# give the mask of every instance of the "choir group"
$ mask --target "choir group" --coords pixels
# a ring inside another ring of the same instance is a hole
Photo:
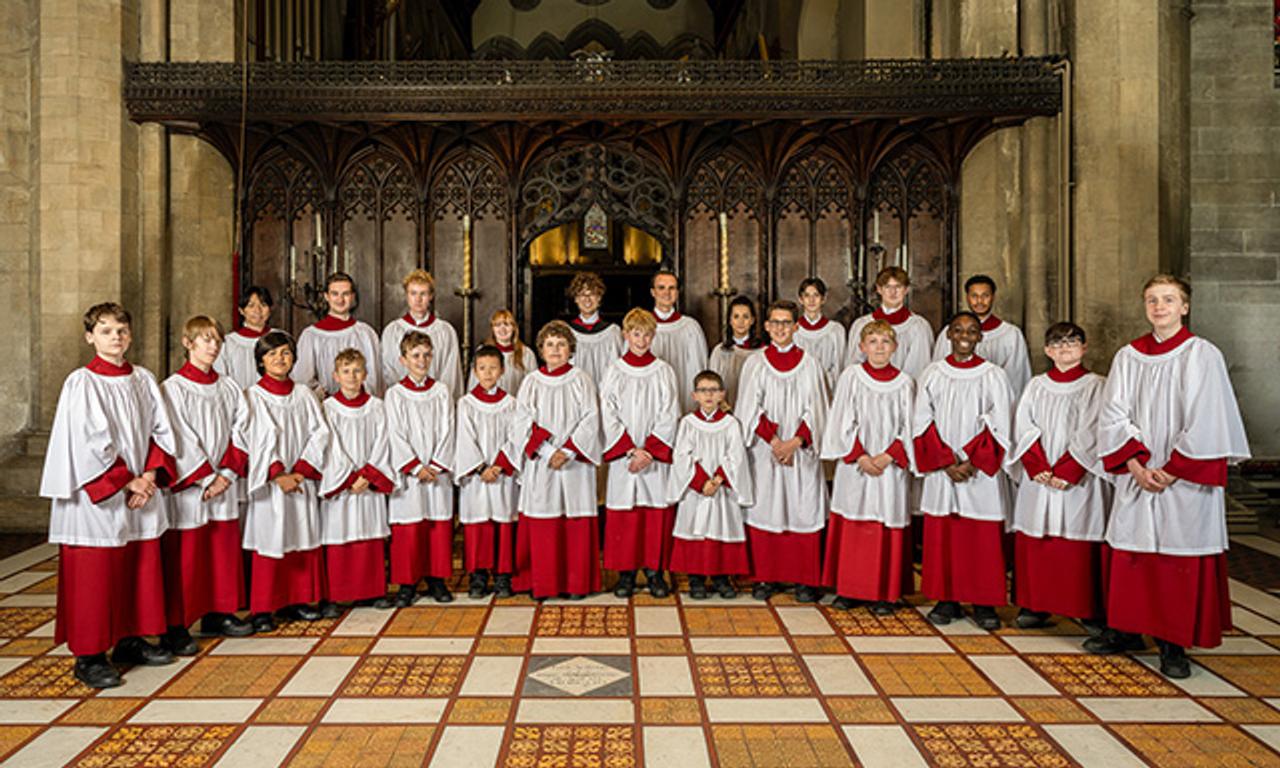
[[[225,338],[217,321],[197,315],[182,330],[187,362],[163,382],[127,361],[131,316],[116,303],[96,304],[84,316],[85,338],[96,356],[64,382],[51,434],[40,494],[52,500],[50,541],[60,545],[56,638],[76,656],[75,675],[95,688],[120,685],[119,665],[164,664],[198,651],[189,629],[198,619],[202,633],[241,636],[273,630],[276,617],[308,621],[342,614],[344,604],[408,607],[424,593],[448,603],[456,516],[471,596],[583,597],[602,589],[601,567],[619,572],[615,595],[671,593],[671,572],[687,574],[690,599],[735,598],[737,578],[761,601],[786,589],[801,603],[834,592],[833,608],[892,614],[915,588],[912,563],[918,554],[931,622],[963,620],[967,602],[979,627],[998,629],[997,607],[1013,602],[1019,628],[1045,627],[1054,613],[1078,619],[1091,631],[1085,649],[1102,654],[1143,648],[1142,634],[1156,638],[1165,675],[1189,675],[1185,646],[1216,646],[1230,624],[1224,491],[1228,464],[1248,458],[1248,444],[1219,349],[1184,328],[1191,288],[1178,278],[1160,274],[1148,281],[1142,296],[1152,331],[1117,352],[1107,378],[1085,371],[1086,333],[1072,322],[1055,323],[1045,335],[1049,372],[1032,378],[1024,335],[993,313],[996,285],[984,275],[965,283],[967,306],[935,337],[928,321],[908,310],[909,276],[894,266],[877,276],[881,307],[844,328],[822,315],[828,289],[819,277],[801,282],[797,302],[774,301],[760,318],[746,296],[731,301],[724,335],[710,352],[698,321],[679,314],[677,275],[659,270],[651,280],[654,309],[632,309],[618,327],[599,318],[605,285],[597,275],[579,274],[568,288],[579,314],[540,328],[532,351],[521,341],[511,312],[494,313],[487,341],[474,352],[465,390],[456,331],[434,315],[432,275],[417,269],[403,279],[408,312],[378,333],[352,316],[357,298],[352,277],[335,272],[326,283],[329,314],[295,338],[270,326],[271,294],[255,286],[242,297],[240,326]]]

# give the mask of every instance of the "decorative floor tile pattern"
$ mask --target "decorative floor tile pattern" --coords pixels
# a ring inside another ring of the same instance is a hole
[[[864,655],[860,658],[884,693],[890,696],[996,696],[996,691],[965,658],[957,655],[886,654],[882,655]]]
[[[825,606],[821,609],[841,633],[847,636],[933,636],[939,634],[916,610],[908,608],[899,608],[894,614],[887,616],[878,616],[872,613],[865,607],[858,607],[845,611]]]
[[[834,727],[825,725],[712,725],[713,744],[721,768],[768,768],[778,766],[801,768],[832,768],[855,765]]]
[[[0,608],[0,637],[18,637],[54,619],[56,614],[56,608],[35,608],[31,607],[9,608]]]
[[[1206,707],[1223,719],[1230,722],[1244,724],[1280,724],[1280,711],[1262,702],[1255,699],[1232,697],[1204,697],[1197,700]]]
[[[515,726],[507,752],[500,763],[508,768],[628,768],[638,766],[636,743],[636,728],[632,726],[601,726],[550,725],[546,726]]]
[[[2,759],[19,746],[41,730],[39,726],[0,726],[0,759]]]
[[[278,698],[270,701],[255,715],[255,722],[260,724],[279,725],[303,725],[313,722],[328,703],[328,699],[316,698]]]
[[[360,656],[367,652],[375,640],[369,637],[327,637],[316,648],[315,655],[324,656]]]
[[[466,660],[464,656],[403,655],[381,655],[364,658],[343,686],[339,694],[344,697],[378,697],[437,698],[448,697],[456,691]]]
[[[826,702],[836,721],[843,724],[875,724],[896,722],[896,718],[889,706],[884,700],[878,697],[829,697]]]
[[[75,679],[73,673],[74,658],[69,657],[40,657],[32,660],[0,678],[0,699],[50,698],[71,698],[87,696],[95,692]]]
[[[913,725],[915,735],[935,764],[949,768],[984,768],[1034,766],[1048,768],[1067,768],[1073,762],[1034,726],[994,724],[968,725]]]
[[[52,638],[17,638],[0,647],[0,657],[28,657],[40,655],[52,649],[55,645]]]
[[[793,656],[742,655],[709,656],[695,656],[694,663],[697,678],[703,695],[709,697],[755,697],[808,696],[814,693],[805,676],[798,658]]]
[[[1280,656],[1210,656],[1202,655],[1196,657],[1196,662],[1204,666],[1229,682],[1255,696],[1264,697],[1280,696]]]
[[[382,635],[389,636],[470,637],[479,634],[488,612],[488,608],[452,607],[447,608],[418,606],[399,610],[391,620]]]
[[[1049,655],[1031,654],[1024,659],[1064,692],[1073,696],[1119,697],[1176,696],[1180,691],[1159,675],[1138,662],[1125,656],[1097,656],[1085,654],[1057,654]]]
[[[288,765],[294,768],[346,768],[350,766],[399,766],[422,765],[429,751],[435,730],[434,726],[345,726],[323,725],[312,731]]]
[[[1084,709],[1068,699],[1047,697],[1015,697],[1010,700],[1029,720],[1039,723],[1050,724],[1087,723],[1094,722],[1094,718]]]
[[[508,720],[511,708],[511,703],[510,699],[490,698],[459,698],[454,704],[448,718],[449,723],[468,724],[503,724]]]
[[[206,656],[198,659],[160,694],[163,698],[228,698],[241,697],[260,698],[270,695],[284,682],[301,662],[301,657],[293,656],[260,657],[256,656]]]
[[[277,628],[269,633],[264,633],[261,637],[323,637],[329,634],[338,623],[339,619],[324,619],[312,622],[304,621],[284,621],[276,619]]]
[[[684,613],[689,636],[775,636],[783,633],[778,621],[770,610],[764,607],[685,607]]]
[[[62,716],[58,721],[60,725],[111,725],[125,720],[146,702],[142,698],[112,698],[96,697],[85,700]]]
[[[654,725],[678,725],[697,724],[702,722],[702,713],[697,699],[689,698],[662,698],[646,697],[641,699],[641,719],[645,724]]]
[[[113,731],[72,764],[78,768],[122,768],[145,765],[149,768],[197,768],[213,764],[216,755],[235,733],[236,727],[227,725],[183,725],[122,726]]]
[[[1228,725],[1166,725],[1134,724],[1113,726],[1113,730],[1142,756],[1155,765],[1173,768],[1208,766],[1280,766],[1280,757],[1235,727]]]
[[[630,633],[630,609],[626,606],[561,606],[545,605],[539,612],[534,633],[538,636],[592,637],[627,637]]]

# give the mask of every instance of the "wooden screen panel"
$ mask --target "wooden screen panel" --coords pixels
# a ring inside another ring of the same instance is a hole
[[[909,272],[912,284],[910,304],[913,311],[924,316],[936,330],[947,318],[943,318],[947,271],[945,260],[946,228],[944,220],[930,209],[917,211],[908,222],[908,251],[910,263]]]
[[[493,313],[500,309],[510,309],[508,291],[510,280],[510,267],[507,248],[507,222],[491,215],[474,221],[473,234],[475,265],[473,276],[479,295],[474,303],[473,330],[473,344],[478,344],[488,337],[490,331],[489,320]],[[462,329],[459,324],[458,329],[461,341]]]
[[[794,211],[784,211],[777,221],[776,228],[776,259],[775,268],[777,299],[796,300],[799,283],[809,276],[810,240],[811,231],[810,223],[804,214]]]
[[[266,287],[271,293],[276,304],[269,324],[292,331],[294,327],[285,294],[285,273],[287,269],[284,222],[278,216],[262,217],[253,224],[251,246],[252,259],[249,284]]]
[[[720,282],[720,251],[718,218],[716,214],[703,211],[686,219],[685,234],[684,312],[698,319],[711,345],[723,335],[723,321],[719,315],[719,297],[716,293]],[[761,264],[759,224],[747,208],[740,203],[728,213],[729,283],[735,295],[744,295],[758,303],[760,291],[759,273]]]
[[[854,319],[851,315],[849,282],[852,278],[852,245],[850,222],[844,210],[829,204],[821,213],[815,228],[816,236],[817,276],[823,279],[829,289],[825,312],[846,326]]]
[[[437,314],[452,324],[459,332],[460,344],[462,335],[463,301],[455,292],[462,285],[462,269],[463,227],[462,216],[451,213],[434,221],[431,230],[432,273],[435,279],[435,310]]]
[[[416,222],[406,213],[398,212],[393,214],[382,223],[381,242],[381,253],[378,262],[380,282],[379,324],[374,326],[380,328],[406,312],[403,283],[404,275],[418,267],[418,254],[420,249]]]

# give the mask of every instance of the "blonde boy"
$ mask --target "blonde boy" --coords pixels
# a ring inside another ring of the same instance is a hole
[[[402,279],[407,309],[403,316],[394,320],[384,328],[381,338],[383,377],[388,386],[404,377],[407,371],[401,360],[400,343],[406,334],[415,330],[427,335],[432,343],[431,366],[427,375],[444,385],[455,399],[461,395],[463,383],[457,334],[452,325],[433,314],[435,287],[433,275],[423,269],[414,269]]]

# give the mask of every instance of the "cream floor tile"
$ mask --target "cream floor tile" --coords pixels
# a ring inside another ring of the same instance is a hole
[[[829,722],[818,698],[706,698],[705,704],[709,721],[713,723],[733,722],[741,723]]]
[[[1043,726],[1048,735],[1062,747],[1068,754],[1084,768],[1141,768],[1146,764],[1124,746],[1118,739],[1099,725],[1081,724],[1059,724]]]
[[[333,636],[376,636],[393,616],[395,612],[391,610],[381,610],[370,607],[359,607],[351,610],[332,632]]]
[[[43,732],[32,741],[4,761],[5,768],[60,768],[70,763],[73,758],[107,731],[106,727],[53,727]]]
[[[1058,691],[1032,668],[1016,656],[997,656],[975,655],[967,659],[981,670],[1004,694],[1017,696],[1058,695]]]
[[[1023,719],[1005,699],[986,697],[892,697],[891,701],[905,721],[915,723],[953,722],[957,723],[998,722],[1008,723],[1019,722]]]
[[[79,702],[75,699],[0,699],[0,724],[42,724],[51,722],[64,712]]]
[[[969,617],[964,619],[956,620],[946,625],[932,625],[941,634],[951,636],[967,636],[988,634],[988,631],[978,627]],[[921,615],[927,617],[928,612],[933,608],[933,603],[914,607]]]
[[[628,655],[632,652],[630,638],[556,637],[540,637],[533,640],[531,654],[587,654]]]
[[[47,579],[53,574],[46,571],[21,571],[0,580],[0,593],[9,594],[14,593]]]
[[[325,723],[344,723],[348,724],[379,723],[393,724],[408,723],[435,723],[439,721],[447,704],[448,699],[373,699],[339,698],[334,701],[321,720]]]
[[[516,691],[525,657],[517,656],[474,656],[459,693],[468,696],[512,696]]]
[[[516,717],[516,723],[573,723],[596,724],[627,724],[635,722],[634,706],[632,700],[606,699],[521,699]]]
[[[594,605],[627,605],[630,599],[617,597],[610,592],[602,592],[592,595],[590,595],[581,600],[573,600],[558,598],[547,599],[542,603],[546,605],[569,606]]]
[[[689,640],[693,653],[697,654],[780,653],[791,653],[791,647],[783,637],[696,637]]]
[[[39,638],[51,638],[55,636],[56,620],[50,620],[27,633],[26,637]]]
[[[530,633],[536,610],[534,607],[514,606],[497,606],[492,609],[482,634],[493,636],[524,636]]]
[[[480,598],[472,598],[464,591],[460,591],[456,593],[457,600],[454,603],[461,603],[461,607],[479,607],[490,604],[494,601],[495,597],[492,593]]]
[[[1186,652],[1190,655],[1271,655],[1280,654],[1280,649],[1267,643],[1251,637],[1232,636],[1222,638],[1222,644],[1212,649],[1198,648],[1188,648]]]
[[[1167,682],[1194,696],[1247,696],[1245,692],[1240,690],[1204,667],[1193,662],[1191,666],[1191,677],[1181,680],[1167,678]],[[1159,673],[1159,657],[1155,655],[1136,655],[1132,657],[1149,668]]]
[[[710,768],[711,763],[703,730],[699,727],[650,726],[643,728],[644,762],[645,768]]]
[[[489,768],[495,765],[501,750],[504,726],[450,726],[444,729],[429,764],[429,768]]]
[[[696,600],[690,597],[687,591],[678,593],[679,602],[684,606],[699,607],[732,606],[736,604],[747,603],[758,606],[764,604],[754,600],[750,597],[751,585],[749,581],[739,578],[736,582],[737,595],[733,598],[727,600],[716,596],[702,600]],[[707,586],[710,592],[710,585]]]
[[[11,658],[0,658],[0,675],[4,675],[30,660],[27,658],[13,657]]]
[[[46,655],[53,656],[70,656],[72,655],[67,644],[66,643],[62,643],[49,650]],[[28,637],[34,637],[34,634],[29,634]],[[53,636],[51,633],[49,637]]]
[[[177,659],[173,664],[157,667],[140,666],[132,668],[122,675],[124,683],[118,687],[103,690],[97,695],[102,698],[123,697],[148,697],[154,694],[191,664],[193,659],[188,657]]]
[[[1229,584],[1230,597],[1232,601],[1252,610],[1271,620],[1280,622],[1280,599],[1264,591],[1250,586],[1231,578]]]
[[[1280,635],[1280,624],[1267,619],[1245,608],[1238,606],[1232,606],[1232,623],[1235,628],[1253,635]]]
[[[343,681],[354,667],[359,659],[351,656],[326,656],[310,658],[295,672],[278,695],[285,696],[312,696],[329,697],[336,693]]]
[[[1263,701],[1275,708],[1280,710],[1280,698],[1264,698]]]
[[[688,659],[683,656],[640,656],[636,658],[640,696],[691,696],[696,695]]]
[[[46,560],[58,554],[58,545],[44,543],[9,557],[0,560],[0,578],[5,578]]]
[[[934,637],[926,637],[852,636],[845,638],[851,648],[858,653],[891,654],[955,654],[955,649],[942,638]]]
[[[1280,752],[1280,726],[1276,725],[1243,725],[1242,728],[1260,740],[1273,750]]]
[[[57,594],[17,594],[8,596],[0,601],[0,607],[55,607],[57,603]]]
[[[683,631],[680,620],[678,609],[674,607],[664,606],[638,606],[633,609],[635,632],[636,636],[652,636],[681,635]]]
[[[248,637],[244,638],[224,638],[210,651],[210,655],[306,655],[316,644],[319,638],[267,637]]]
[[[1082,647],[1083,637],[1075,636],[1006,635],[1001,638],[1018,652],[1024,654],[1076,654],[1085,652]]]
[[[1104,722],[1144,722],[1157,723],[1180,722],[1217,722],[1219,718],[1202,706],[1190,699],[1148,698],[1102,698],[1084,697],[1076,700]]]
[[[1243,544],[1249,547],[1266,553],[1276,557],[1280,557],[1280,542],[1276,542],[1262,536],[1256,535],[1238,535],[1229,537],[1233,543]]]
[[[281,764],[306,730],[304,726],[276,726],[249,726],[231,745],[216,764],[217,768],[237,768],[241,766],[252,766],[256,768],[275,768]]]
[[[162,699],[149,702],[129,719],[129,723],[138,724],[184,723],[201,724],[244,723],[262,703],[261,699]]]
[[[850,725],[842,727],[844,732],[854,750],[860,764],[866,768],[924,768],[927,764],[903,728],[897,725]]]
[[[876,695],[877,692],[852,656],[828,655],[807,655],[802,657],[821,693],[826,696],[841,695]]]
[[[466,637],[448,637],[440,638],[418,637],[382,637],[377,640],[371,653],[377,655],[421,654],[434,655],[463,655],[469,653],[474,643],[474,638]]]
[[[834,634],[834,629],[818,608],[807,606],[796,606],[794,607],[779,607],[775,609],[779,617],[782,621],[788,633],[794,636],[805,636],[828,635]]]

